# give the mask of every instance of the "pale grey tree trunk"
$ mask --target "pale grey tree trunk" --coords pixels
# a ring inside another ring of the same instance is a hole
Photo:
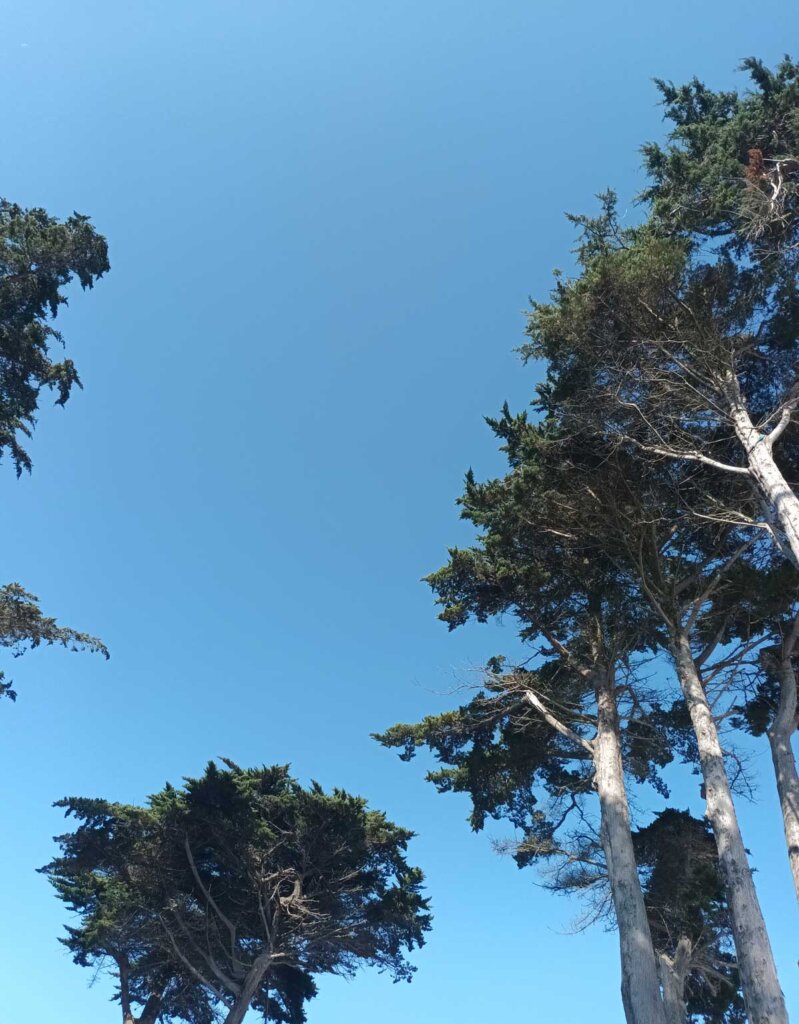
[[[799,900],[799,777],[791,741],[797,725],[797,681],[792,662],[793,646],[781,656],[779,673],[780,685],[780,700],[774,721],[768,731],[768,736],[775,773],[777,789],[781,808],[790,866],[797,898]]]
[[[741,983],[750,1024],[787,1024],[788,1017],[765,924],[754,885],[733,802],[716,724],[686,635],[678,631],[673,640],[673,652],[679,679],[687,704],[696,737],[706,793],[706,813],[714,832],[721,874],[729,906]]]
[[[799,499],[790,486],[775,461],[772,450],[773,438],[762,434],[755,428],[741,395],[737,379],[731,378],[729,384],[730,415],[736,435],[744,449],[749,470],[762,496],[771,508],[784,535],[795,564],[799,567]]]
[[[242,1024],[247,1012],[254,997],[261,985],[271,962],[271,955],[264,954],[257,958],[242,984],[234,1006],[224,1019],[223,1024]]]
[[[673,957],[669,957],[664,953],[659,954],[659,968],[663,994],[664,1005],[668,1024],[686,1024],[687,1014],[687,1008],[685,1000],[685,983],[689,968],[692,949],[690,941],[686,937],[682,937],[678,943]]]
[[[633,849],[629,812],[624,779],[614,678],[612,672],[600,669],[594,674],[598,711],[598,725],[594,748],[595,782],[601,809],[601,833],[619,935],[622,976],[622,996],[627,1024],[668,1024],[661,994],[657,964]]]
[[[792,657],[795,640],[793,636],[790,649],[782,654],[779,671],[780,685],[780,703],[774,722],[768,733],[794,886],[799,900],[799,776],[791,743],[792,736],[796,728],[797,704],[797,686],[792,664]],[[754,427],[740,392],[737,378],[730,376],[727,389],[731,410],[731,418],[738,438],[745,450],[750,471],[763,497],[771,508],[793,556],[795,564],[799,567],[799,500],[775,462],[772,451],[773,437],[760,434]]]

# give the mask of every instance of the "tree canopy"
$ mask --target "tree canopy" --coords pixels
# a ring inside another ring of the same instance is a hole
[[[53,359],[53,345],[63,344],[63,337],[51,323],[67,300],[64,288],[75,278],[85,290],[109,269],[106,241],[92,226],[88,217],[76,213],[61,223],[41,208],[26,209],[0,198],[0,457],[7,453],[18,474],[31,468],[31,459],[24,446],[24,439],[32,435],[42,389],[55,391],[57,405],[66,404],[74,385],[81,386],[77,369],[70,358]]]
[[[491,424],[509,460],[505,476],[479,483],[468,473],[460,508],[478,532],[473,546],[450,550],[448,563],[428,578],[449,628],[512,611],[531,650],[525,666],[489,675],[485,692],[455,712],[390,729],[378,738],[411,756],[419,746],[429,746],[445,766],[428,776],[440,788],[473,793],[473,826],[480,827],[486,814],[507,818],[523,832],[516,859],[559,858],[567,877],[591,889],[600,881],[604,862],[620,934],[624,1001],[628,1022],[741,1019],[740,985],[751,1024],[787,1023],[787,1014],[735,810],[732,790],[739,771],[723,734],[727,721],[763,719],[769,727],[788,840],[796,770],[789,739],[796,726],[795,628],[799,555],[799,438],[793,416],[799,403],[797,196],[799,192],[799,66],[786,59],[774,72],[747,60],[754,88],[748,94],[714,93],[696,80],[684,87],[658,83],[672,127],[665,145],[643,147],[650,178],[639,224],[623,222],[613,192],[602,193],[599,213],[571,218],[580,232],[573,274],[558,274],[549,300],[532,304],[522,355],[546,361],[546,377],[533,396],[534,417],[505,410]],[[658,771],[679,755],[701,770],[710,832],[669,811],[633,842],[625,786],[644,779],[662,787]],[[594,786],[601,816],[592,841],[565,825]],[[645,659],[654,655],[673,668],[682,695],[675,699],[668,682],[646,685]],[[649,969],[636,953],[644,948],[660,957],[661,984],[633,992],[628,981]],[[702,953],[694,884],[707,900],[700,918],[719,927]],[[712,871],[697,873],[709,840],[713,842]],[[681,844],[695,852],[696,864],[676,863]],[[697,983],[705,952],[714,963]],[[641,899],[647,905],[648,927],[641,927]],[[570,760],[583,764],[565,778]],[[674,904],[663,900],[671,882]],[[766,655],[780,641],[777,659]]]
[[[64,288],[75,278],[86,290],[109,269],[106,239],[96,232],[88,217],[76,213],[61,222],[40,208],[25,209],[5,199],[0,199],[0,459],[9,455],[18,475],[33,467],[24,443],[34,430],[42,390],[54,391],[56,404],[65,405],[74,386],[82,386],[75,365],[70,358],[54,359],[53,345],[63,345],[63,335],[52,325],[61,307],[68,302]],[[103,642],[86,633],[58,625],[55,619],[41,614],[37,598],[16,582],[0,586],[0,647],[10,648],[15,656],[43,644],[60,644],[72,650],[98,651],[109,657]],[[16,699],[16,689],[0,670],[0,695]]]
[[[283,766],[245,770],[228,761],[222,769],[211,762],[202,777],[185,779],[181,787],[166,786],[142,808],[74,797],[58,804],[79,821],[77,829],[58,838],[62,854],[43,869],[79,922],[63,940],[79,965],[111,965],[125,1021],[181,1020],[202,1024],[222,1013],[226,1024],[238,1024],[250,1007],[267,1020],[298,1024],[305,1020],[305,1002],[316,993],[314,978],[321,974],[350,975],[366,964],[388,972],[397,980],[409,980],[414,970],[405,954],[423,943],[430,921],[420,870],[409,865],[404,854],[412,834],[342,790],[325,791],[316,783],[304,789]],[[134,1019],[132,1006],[142,1007]]]

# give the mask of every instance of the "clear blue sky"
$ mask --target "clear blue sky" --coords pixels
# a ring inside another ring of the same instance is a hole
[[[612,183],[628,198],[639,186],[637,145],[662,132],[651,76],[731,85],[738,59],[753,53],[771,61],[798,45],[799,14],[788,5],[777,16],[759,15],[749,0],[457,3],[452,0],[140,0],[136,3],[30,1],[4,5],[0,49],[3,84],[2,195],[62,215],[86,211],[110,240],[112,272],[91,294],[76,293],[62,325],[86,387],[64,409],[44,412],[33,446],[34,473],[19,482],[2,466],[3,580],[21,580],[66,622],[103,636],[112,660],[58,651],[34,652],[10,666],[21,697],[2,710],[1,1020],[94,1024],[116,1019],[105,982],[74,966],[55,940],[66,915],[34,868],[49,859],[62,821],[49,804],[66,793],[136,800],[221,754],[244,764],[291,761],[300,776],[359,791],[419,833],[412,856],[426,870],[437,921],[412,986],[395,986],[376,974],[326,983],[311,1010],[311,1024],[426,1021],[481,1024],[490,1019],[612,1024],[622,1021],[615,935],[567,932],[579,908],[546,893],[465,826],[466,801],[436,796],[422,780],[422,764],[404,765],[369,739],[370,731],[449,706],[448,689],[486,657],[513,646],[513,624],[446,633],[419,578],[443,562],[447,545],[468,537],[452,505],[469,464],[482,476],[500,466],[481,416],[528,400],[535,376],[516,359],[527,297],[547,292],[552,266],[568,266],[571,232],[562,211],[590,209],[594,192]],[[765,749],[760,748],[760,802],[740,810],[789,1003],[799,1015],[796,914]]]

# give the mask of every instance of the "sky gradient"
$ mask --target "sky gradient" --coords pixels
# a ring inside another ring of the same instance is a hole
[[[17,480],[2,464],[3,581],[19,580],[65,623],[102,636],[112,660],[60,651],[36,651],[5,667],[20,693],[17,705],[0,707],[0,782],[7,839],[2,845],[0,1020],[95,1024],[115,1019],[108,982],[74,966],[56,940],[67,915],[35,868],[48,861],[63,820],[50,804],[65,794],[137,801],[222,754],[244,765],[290,761],[299,777],[351,788],[418,833],[410,857],[426,871],[436,921],[412,985],[396,985],[370,971],[351,982],[325,981],[309,1012],[311,1024],[409,1021],[480,1024],[489,1019],[612,1024],[622,1021],[616,936],[598,928],[570,935],[579,907],[550,894],[467,829],[465,799],[437,796],[423,780],[423,762],[403,763],[368,737],[371,732],[451,706],[476,665],[515,646],[513,622],[446,633],[419,578],[444,562],[448,545],[469,540],[453,504],[470,464],[480,478],[502,468],[482,416],[529,402],[537,371],[517,358],[528,297],[547,295],[553,266],[569,267],[572,230],[562,213],[592,210],[594,193],[612,184],[628,204],[642,184],[637,147],[663,132],[652,77],[701,78],[717,88],[745,84],[734,68],[748,54],[773,62],[798,46],[799,10],[759,17],[749,2],[596,3],[298,0],[142,0],[135,4],[30,0],[3,10],[0,55],[4,94],[1,194],[59,216],[87,212],[109,240],[112,271],[90,294],[76,290],[60,324],[85,386],[64,409],[44,409],[32,448],[34,475]],[[765,743],[757,747],[758,801],[740,808],[789,1006],[799,1014],[795,908]],[[693,779],[677,791],[697,797]]]

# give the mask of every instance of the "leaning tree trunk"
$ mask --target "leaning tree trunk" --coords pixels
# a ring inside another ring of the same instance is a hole
[[[779,678],[780,684],[780,699],[774,721],[767,733],[770,745],[782,815],[790,865],[797,897],[799,900],[799,777],[791,741],[797,726],[797,679],[792,665],[792,649],[783,652],[780,662]]]
[[[799,568],[799,497],[795,494],[774,460],[772,449],[773,438],[759,433],[754,426],[741,395],[737,379],[731,376],[728,388],[731,416],[736,433],[746,453],[749,469],[762,495],[772,509],[796,563]],[[799,777],[790,740],[796,728],[797,710],[797,686],[791,658],[792,650],[782,655],[780,667],[780,703],[773,725],[768,732],[790,863],[796,893],[799,900]]]
[[[271,955],[262,953],[254,962],[242,985],[234,1006],[224,1019],[223,1024],[242,1024],[253,999],[263,983],[263,979],[271,963]]]
[[[142,1013],[138,1019],[137,1024],[157,1024],[161,1013],[161,996],[155,995],[150,997],[144,1007]]]
[[[624,780],[614,676],[612,672],[601,670],[596,673],[595,684],[598,709],[598,725],[594,748],[595,782],[601,809],[601,832],[614,908],[618,925],[622,972],[622,996],[627,1024],[667,1024],[660,988],[657,964],[633,849],[629,812]]]
[[[731,378],[729,385],[730,416],[736,435],[744,449],[749,470],[762,496],[772,510],[779,526],[783,532],[795,564],[799,567],[799,497],[795,494],[776,463],[772,449],[773,438],[762,434],[755,428],[741,395],[737,379]]]
[[[749,1024],[787,1024],[788,1018],[768,935],[755,889],[733,802],[716,724],[697,670],[687,636],[683,633],[676,633],[673,649],[679,680],[685,697],[696,737],[706,793],[706,814],[712,826],[718,851],[720,869],[729,906],[738,965]]]

